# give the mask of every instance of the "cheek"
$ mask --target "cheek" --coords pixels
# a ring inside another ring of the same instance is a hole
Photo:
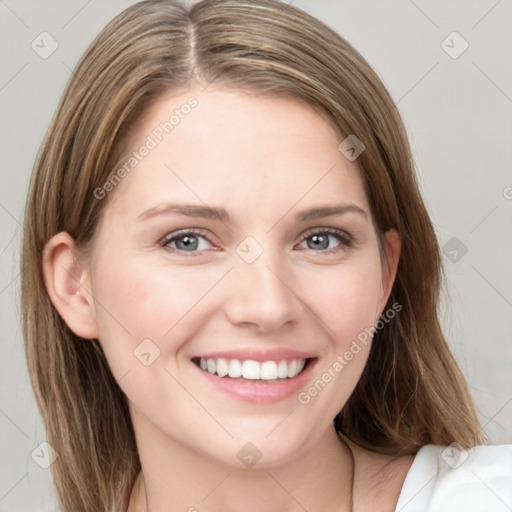
[[[324,345],[323,358],[315,373],[315,377],[310,386],[301,391],[298,397],[299,405],[307,409],[312,418],[318,415],[334,418],[345,404],[358,382],[366,364],[371,346],[373,327],[377,319],[381,296],[381,282],[380,259],[371,253],[361,254],[360,257],[320,275],[316,272],[316,279],[308,300],[321,320],[330,343]]]
[[[324,269],[320,272],[314,271],[309,275],[305,275],[303,285],[309,283],[307,296],[308,306],[321,318],[327,334],[334,336],[341,349],[345,344],[367,328],[373,326],[378,317],[380,302],[382,298],[380,260],[372,255],[361,255],[361,257],[345,264]]]
[[[96,307],[96,315],[101,344],[106,354],[114,374],[122,374],[137,361],[134,357],[134,352],[144,340],[151,340],[162,355],[176,352],[179,348],[180,340],[191,336],[193,328],[198,329],[201,322],[195,322],[192,326],[190,322],[200,308],[200,301],[215,285],[223,273],[211,269],[207,272],[199,272],[192,267],[178,266],[148,265],[143,255],[132,259],[104,257],[97,264],[93,282],[93,291]],[[145,341],[150,349],[152,344]]]

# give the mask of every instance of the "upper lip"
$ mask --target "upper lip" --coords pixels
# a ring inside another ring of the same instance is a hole
[[[270,349],[250,348],[225,351],[210,352],[196,356],[197,358],[212,359],[224,358],[225,359],[252,360],[261,362],[268,361],[273,361],[299,359],[307,359],[316,357],[315,355],[309,352],[300,351],[286,348]]]

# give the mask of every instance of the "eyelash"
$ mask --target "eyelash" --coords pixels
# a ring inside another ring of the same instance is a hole
[[[300,244],[314,235],[333,235],[339,238],[340,244],[333,248],[320,251],[313,251],[325,254],[333,254],[345,248],[351,247],[354,241],[352,237],[347,232],[334,228],[312,228],[303,234],[299,243]],[[201,236],[209,242],[207,243],[213,244],[204,231],[195,229],[190,229],[172,233],[163,238],[160,242],[160,246],[167,250],[187,256],[197,256],[201,255],[202,251],[182,251],[182,250],[169,247],[169,244],[179,239],[188,235],[197,236]]]

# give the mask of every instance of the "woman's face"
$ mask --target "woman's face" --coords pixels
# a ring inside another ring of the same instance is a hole
[[[370,345],[359,342],[357,337],[377,321],[385,305],[393,277],[380,257],[377,238],[357,161],[349,161],[338,148],[342,140],[322,117],[309,107],[291,99],[252,96],[211,86],[206,92],[194,91],[170,96],[154,104],[132,133],[121,179],[110,191],[91,258],[89,288],[94,299],[96,328],[111,369],[128,399],[138,440],[151,439],[158,446],[180,447],[233,466],[250,465],[259,458],[258,468],[288,462],[311,448],[333,429],[332,421],[349,397],[364,368]]]

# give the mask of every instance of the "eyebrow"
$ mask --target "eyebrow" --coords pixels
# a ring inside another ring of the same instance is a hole
[[[230,216],[224,208],[216,208],[205,205],[168,203],[165,203],[149,209],[143,212],[136,217],[137,222],[143,222],[158,216],[174,214],[190,217],[209,219],[217,220],[223,222],[230,220]],[[310,208],[300,212],[296,216],[296,220],[304,222],[309,220],[348,213],[357,213],[367,219],[368,216],[365,210],[354,204],[342,204],[338,205],[323,205]]]

